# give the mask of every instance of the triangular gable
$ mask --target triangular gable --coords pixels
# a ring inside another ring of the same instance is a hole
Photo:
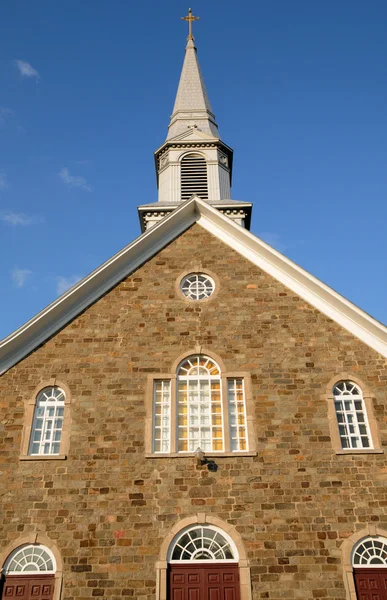
[[[196,222],[219,239],[329,317],[379,353],[387,358],[387,328],[333,290],[267,244],[196,196],[188,200],[157,224],[147,231],[60,297],[23,326],[0,342],[0,374],[5,372],[54,334],[123,279],[135,270]]]

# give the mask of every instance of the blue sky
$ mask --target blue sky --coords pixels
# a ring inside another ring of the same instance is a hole
[[[125,0],[59,0],[55,1],[3,0],[0,7],[0,79],[0,244],[1,308],[0,339],[13,331],[58,296],[68,285],[87,274],[140,234],[136,205],[157,201],[153,153],[165,139],[184,54],[186,26],[179,18],[187,13],[188,4],[179,0],[136,2]],[[275,2],[216,0],[196,0],[192,11],[201,17],[194,30],[202,70],[223,141],[235,149],[232,198],[254,202],[252,231],[382,322],[387,322],[387,239],[386,232],[387,210],[387,126],[387,40],[385,34],[387,7],[385,0],[347,0],[320,2],[279,0]]]

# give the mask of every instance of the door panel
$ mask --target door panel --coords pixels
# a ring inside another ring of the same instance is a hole
[[[387,600],[387,574],[386,569],[356,569],[354,572],[354,577],[358,600]]]
[[[194,563],[190,564],[176,564],[170,566],[169,571],[169,583],[168,600],[240,600],[239,577],[239,569],[237,564],[223,563]]]
[[[17,576],[11,575],[5,578],[2,597],[7,600],[11,600],[15,599],[20,600],[52,600],[54,589],[54,575]]]

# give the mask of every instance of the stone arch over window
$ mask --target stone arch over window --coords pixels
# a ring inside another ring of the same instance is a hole
[[[174,361],[170,373],[150,375],[148,380],[146,406],[147,414],[145,429],[146,456],[152,457],[193,455],[198,448],[205,452],[206,457],[220,455],[256,455],[251,380],[250,373],[227,371],[221,357],[198,346],[194,351],[185,352]]]
[[[70,413],[71,395],[70,388],[64,383],[54,378],[40,382],[29,398],[25,406],[24,426],[22,435],[21,460],[31,460],[66,459],[69,448],[69,440],[71,417]]]
[[[184,201],[188,199],[193,195],[197,195],[204,200],[208,200],[208,184],[207,163],[205,158],[201,153],[195,152],[189,152],[191,153],[184,154],[180,160],[180,174],[181,200]]]
[[[374,397],[367,386],[356,376],[347,372],[341,372],[331,379],[327,385],[326,396],[328,403],[328,415],[331,438],[333,447],[337,454],[368,453],[382,453],[379,435],[379,429],[375,417],[373,406]]]
[[[33,533],[19,538],[10,543],[0,554],[1,573],[3,577],[10,575],[15,575],[26,576],[35,574],[47,575],[51,574],[54,578],[54,585],[53,600],[59,600],[60,598],[63,581],[63,562],[59,551],[55,543],[47,536],[41,533]]]
[[[198,526],[203,527],[208,526],[212,527],[229,541],[232,548],[237,558],[239,568],[241,600],[251,600],[251,580],[250,565],[242,538],[234,526],[229,524],[216,516],[203,513],[198,514],[182,519],[173,526],[164,539],[160,548],[159,559],[156,564],[156,600],[167,600],[167,571],[171,552],[175,545],[181,534]]]
[[[343,564],[344,582],[348,600],[358,600],[355,583],[354,569],[365,566],[361,564],[357,564],[356,552],[359,548],[361,556],[361,544],[371,540],[378,542],[383,541],[383,544],[387,544],[387,531],[373,525],[368,525],[367,527],[353,534],[344,541],[341,548]],[[380,564],[368,565],[371,567],[384,568],[384,565]]]

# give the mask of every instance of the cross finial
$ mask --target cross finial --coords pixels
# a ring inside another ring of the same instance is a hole
[[[189,8],[188,13],[188,15],[184,17],[181,17],[181,19],[187,21],[189,26],[189,34],[187,39],[190,40],[194,40],[194,38],[192,32],[192,22],[200,19],[200,17],[195,16],[192,14],[192,10],[193,9]]]

